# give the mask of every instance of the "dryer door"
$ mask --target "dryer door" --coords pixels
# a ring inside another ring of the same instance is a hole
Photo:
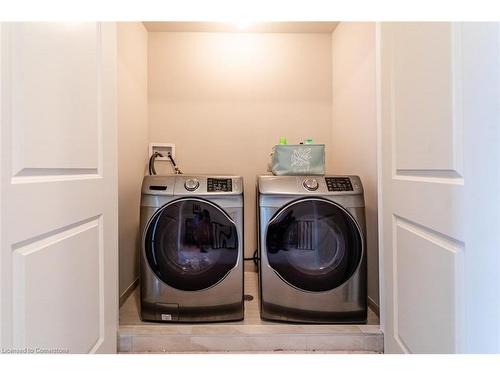
[[[151,219],[147,226],[144,241],[144,250],[148,264],[157,277],[166,284],[177,289],[189,291],[201,290],[213,286],[223,279],[236,265],[238,260],[238,236],[235,224],[229,216],[218,206],[208,201],[195,198],[184,198],[170,202],[162,207]]]
[[[269,264],[280,277],[290,284],[301,290],[318,292],[331,290],[346,282],[354,273],[362,260],[363,246],[362,234],[359,227],[351,215],[341,206],[328,200],[317,198],[308,198],[292,202],[278,211],[274,217],[269,222],[266,234],[266,253]]]

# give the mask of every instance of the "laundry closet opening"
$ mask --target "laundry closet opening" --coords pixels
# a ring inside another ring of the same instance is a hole
[[[139,281],[141,252],[145,251],[141,229],[141,196],[144,177],[148,174],[149,144],[156,143],[175,144],[175,161],[184,174],[175,176],[172,162],[159,160],[155,163],[158,176],[170,175],[172,179],[193,177],[206,188],[208,181],[197,176],[240,176],[242,181],[242,229],[239,237],[244,255],[245,287],[244,293],[251,296],[244,302],[245,319],[240,323],[212,324],[211,329],[220,336],[201,339],[211,343],[197,347],[225,351],[227,347],[216,338],[229,332],[240,332],[247,340],[234,339],[232,350],[247,350],[248,336],[253,338],[253,350],[342,350],[381,351],[383,343],[378,324],[379,301],[377,215],[377,140],[375,82],[375,23],[301,22],[256,24],[244,30],[220,23],[144,22],[145,23],[118,23],[118,103],[120,304],[119,351],[197,351],[191,341],[181,342],[192,326],[167,323],[144,323],[139,320]],[[302,337],[294,324],[261,322],[257,270],[252,259],[257,248],[258,230],[258,176],[269,174],[270,153],[282,136],[291,144],[297,144],[311,137],[313,143],[325,145],[325,175],[359,176],[363,189],[365,224],[362,250],[366,253],[368,317],[367,325],[342,325],[344,332],[335,324],[321,325],[321,329],[311,325]],[[294,347],[275,333],[285,333],[305,342]],[[319,332],[333,336],[326,345],[314,340]],[[163,333],[160,347],[143,338]],[[364,333],[368,335],[357,347],[349,340]],[[181,182],[171,180],[164,194]],[[138,336],[134,336],[138,326],[146,329]],[[226,227],[236,220],[228,214]],[[230,179],[231,185],[240,180]]]

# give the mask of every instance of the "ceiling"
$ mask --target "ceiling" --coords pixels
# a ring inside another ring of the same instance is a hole
[[[142,22],[149,32],[246,32],[269,33],[332,33],[339,22],[328,22],[320,21],[318,22],[258,22],[246,25],[228,22]]]

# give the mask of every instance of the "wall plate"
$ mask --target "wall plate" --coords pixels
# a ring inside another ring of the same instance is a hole
[[[158,157],[154,160],[159,160],[170,161],[170,160],[167,156],[169,152],[175,160],[175,144],[171,143],[150,143],[149,146],[149,159],[153,154],[155,152],[159,152],[163,155],[165,156],[161,157]]]

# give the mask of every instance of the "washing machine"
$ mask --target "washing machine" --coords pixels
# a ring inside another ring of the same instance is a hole
[[[145,176],[142,187],[141,212],[142,247],[141,254],[141,319],[147,321],[176,322],[209,322],[242,320],[244,307],[243,296],[244,259],[243,252],[243,179],[238,176],[199,176],[174,175],[170,176]]]
[[[367,284],[364,198],[361,180],[356,176],[259,176],[258,181],[258,232],[260,304],[261,318],[267,320],[307,323],[365,323],[367,316]]]

